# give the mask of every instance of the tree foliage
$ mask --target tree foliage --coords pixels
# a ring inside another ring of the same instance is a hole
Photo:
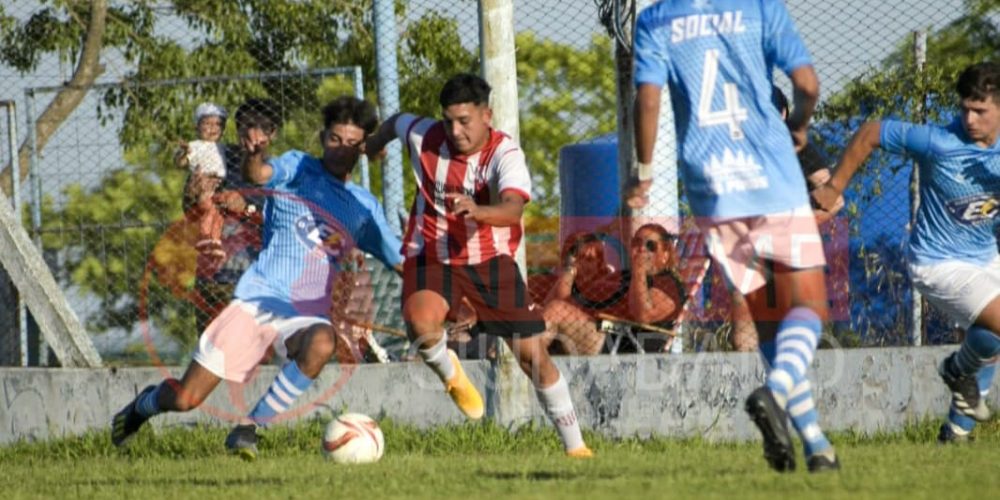
[[[269,97],[284,105],[285,124],[274,152],[294,148],[317,152],[318,110],[331,96],[351,90],[349,78],[239,78],[249,74],[359,65],[362,69],[368,98],[375,101],[374,29],[372,25],[372,0],[348,2],[304,2],[293,0],[168,1],[137,0],[109,6],[103,56],[113,53],[124,60],[125,74],[116,74],[124,84],[101,91],[99,113],[103,126],[120,126],[118,136],[125,163],[105,172],[96,187],[70,186],[63,194],[49,193],[44,204],[45,250],[58,253],[65,283],[99,301],[88,325],[92,331],[131,330],[137,325],[142,290],[153,326],[188,345],[196,339],[190,301],[162,282],[140,287],[151,252],[167,227],[181,219],[180,195],[186,174],[173,168],[171,160],[176,142],[193,138],[191,113],[197,103],[208,100],[223,104],[231,111],[247,97]],[[532,213],[552,215],[557,207],[556,171],[560,146],[614,129],[614,82],[607,39],[598,36],[583,50],[523,33],[517,36],[522,138],[540,197]],[[478,49],[462,44],[457,21],[433,11],[416,18],[406,13],[406,2],[395,2],[400,36],[399,56],[401,109],[427,116],[439,116],[438,91],[448,76],[460,71],[478,72]],[[19,19],[0,9],[0,63],[24,72],[33,70],[45,54],[58,54],[69,62],[79,53],[86,26],[85,2],[47,1],[27,19]],[[380,169],[372,168],[373,191],[379,193]],[[180,79],[198,79],[193,83],[161,83]],[[224,139],[236,139],[231,124]],[[80,158],[82,170],[94,159]],[[27,35],[44,31],[45,37]]]

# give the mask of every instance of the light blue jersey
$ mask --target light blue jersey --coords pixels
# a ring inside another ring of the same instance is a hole
[[[984,148],[977,145],[967,137],[960,120],[956,120],[946,127],[914,124],[888,120],[881,122],[880,146],[888,152],[910,154],[918,163],[920,183],[919,189],[920,199],[914,230],[910,233],[909,256],[912,264],[923,265],[949,260],[957,260],[986,265],[998,255],[994,227],[1000,207],[1000,145]]]
[[[372,216],[380,235],[382,250],[380,254],[385,257],[381,261],[391,268],[403,262],[402,250],[402,242],[390,226],[386,218],[384,208],[375,196],[368,190],[352,182],[347,182],[346,187],[369,212]]]
[[[268,195],[264,210],[263,247],[259,257],[241,277],[234,294],[236,299],[258,303],[261,309],[286,317],[305,316],[327,317],[330,309],[330,297],[339,259],[355,245],[388,265],[398,262],[399,248],[388,248],[393,244],[385,242],[372,211],[345,184],[327,172],[319,160],[299,151],[290,151],[267,162],[273,169],[273,176],[264,188]]]
[[[808,204],[805,182],[794,151],[789,132],[772,101],[772,71],[775,66],[788,74],[799,67],[811,64],[811,58],[781,0],[662,0],[641,12],[636,22],[634,50],[636,84],[668,85],[673,108],[682,176],[690,205],[695,215],[728,218],[752,216],[784,211]]]

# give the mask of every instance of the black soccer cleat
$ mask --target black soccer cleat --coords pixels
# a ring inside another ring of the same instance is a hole
[[[143,389],[133,400],[114,416],[112,422],[111,439],[114,446],[121,447],[128,443],[146,422],[150,418],[140,415],[136,410],[136,404],[141,397],[155,389],[157,385],[150,385]]]
[[[255,461],[258,451],[257,449],[258,437],[256,433],[257,427],[254,423],[245,425],[238,425],[233,428],[226,438],[225,445],[229,453],[236,455],[247,461]]]
[[[746,401],[745,408],[751,419],[758,428],[762,434],[765,458],[773,469],[779,472],[790,472],[795,470],[795,454],[788,428],[786,412],[779,406],[769,388],[764,385],[751,393]]]
[[[938,372],[943,381],[948,387],[952,394],[952,404],[957,412],[982,422],[990,419],[990,411],[981,397],[976,376],[957,376],[952,370],[957,352],[945,358],[938,367]]]
[[[839,471],[841,467],[839,460],[835,454],[817,453],[806,458],[808,471],[811,473],[819,473],[824,472]]]

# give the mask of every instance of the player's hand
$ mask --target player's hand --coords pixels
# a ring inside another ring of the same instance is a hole
[[[477,217],[482,208],[469,196],[461,193],[445,193],[446,202],[455,215],[467,217],[477,220]]]
[[[808,142],[808,128],[806,127],[799,130],[790,130],[791,135],[795,151],[797,153],[801,152],[805,147]]]
[[[624,201],[627,206],[633,209],[641,209],[648,205],[649,201],[649,194],[652,184],[652,180],[639,181],[638,179],[632,179],[626,187],[624,195]]]
[[[833,214],[843,206],[844,202],[842,197],[842,193],[828,183],[818,187],[811,192],[811,197],[817,209],[825,211]]]
[[[261,154],[265,153],[270,143],[271,136],[266,133],[258,127],[251,127],[244,130],[240,135],[240,141],[241,145],[246,152],[252,155]]]
[[[370,161],[381,161],[387,156],[387,152],[384,146],[376,135],[373,135],[368,137],[365,141],[363,150]]]

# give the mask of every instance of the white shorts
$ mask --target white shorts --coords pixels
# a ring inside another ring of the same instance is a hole
[[[239,383],[247,382],[254,369],[262,362],[272,346],[276,355],[287,358],[286,340],[302,329],[317,324],[331,325],[327,319],[313,316],[283,317],[264,311],[260,311],[256,304],[244,302],[237,299],[229,303],[219,316],[211,322],[200,337],[193,359],[215,375],[223,379]]]
[[[824,266],[826,262],[822,242],[811,207],[806,205],[792,210],[765,215],[723,220],[699,217],[696,222],[706,238],[707,249],[713,260],[722,267],[730,283],[745,295],[764,286],[767,282],[766,260],[794,269],[806,269]]]
[[[927,265],[909,265],[911,278],[915,287],[934,306],[946,314],[963,329],[973,324],[985,307],[1000,294],[1000,256],[986,265],[960,261],[948,261]]]

